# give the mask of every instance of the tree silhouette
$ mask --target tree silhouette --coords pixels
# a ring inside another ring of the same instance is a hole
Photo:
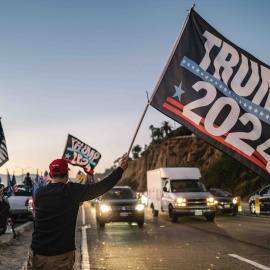
[[[165,133],[165,137],[168,137],[172,130],[172,127],[168,121],[164,121],[163,123],[162,121],[161,131]]]
[[[119,163],[119,162],[121,158],[121,157],[117,159],[114,161],[114,164]]]
[[[140,153],[142,149],[139,145],[135,145],[137,146],[134,146],[132,150],[133,156],[134,159],[138,159],[139,157],[139,153]]]
[[[153,142],[154,140],[154,136],[155,138],[154,133],[156,128],[152,125],[150,125],[149,128],[151,131],[151,136]]]
[[[163,139],[164,137],[163,136],[163,132],[161,128],[155,128],[154,133],[153,131],[154,139],[155,137],[157,141],[159,141]]]
[[[127,153],[125,153],[125,155],[124,153],[122,157],[120,157],[114,161],[115,166],[117,162],[118,164],[119,162]]]

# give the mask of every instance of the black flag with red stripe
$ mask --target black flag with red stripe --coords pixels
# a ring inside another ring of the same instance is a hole
[[[192,9],[188,15],[174,47],[150,100],[152,106],[189,129],[195,134],[213,146],[228,154],[248,167],[270,182],[270,97],[269,93],[270,87],[270,67],[234,44],[223,36]]]

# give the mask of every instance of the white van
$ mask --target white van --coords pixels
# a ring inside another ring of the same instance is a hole
[[[179,216],[186,216],[190,215],[201,216],[205,216],[208,221],[214,221],[216,210],[216,202],[211,194],[207,192],[203,184],[200,180],[201,175],[198,168],[174,167],[172,168],[163,168],[147,171],[147,182],[148,204],[152,209],[153,216],[158,216],[158,211],[168,212],[171,221],[176,222]]]

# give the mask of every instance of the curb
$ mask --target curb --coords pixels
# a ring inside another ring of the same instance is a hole
[[[15,227],[15,232],[17,236],[21,234],[27,230],[28,230],[33,227],[33,223],[34,222],[30,221],[26,223],[16,228]],[[4,234],[0,236],[0,245],[5,244],[3,243],[7,243],[13,240],[14,239],[13,234]]]
[[[256,217],[259,218],[270,218],[270,215],[268,213],[264,214],[266,213],[262,213],[257,215],[249,213],[237,213],[244,216]]]

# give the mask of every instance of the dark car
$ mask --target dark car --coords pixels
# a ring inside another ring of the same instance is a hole
[[[255,202],[255,198],[258,197],[259,199],[260,211],[270,211],[270,185],[269,185],[265,187],[259,192],[255,195],[251,196],[249,200],[249,204],[250,210],[252,214],[256,214]]]
[[[224,191],[224,193],[225,193],[227,197],[237,197],[237,196],[228,191]]]
[[[144,205],[140,203],[140,202],[137,198],[135,192],[129,187],[119,186],[115,187],[105,194],[98,200],[96,202],[96,219],[100,227],[104,227],[105,223],[114,222],[137,222],[139,226],[143,226],[144,222]]]
[[[238,202],[237,197],[228,197],[225,192],[219,189],[213,188],[212,189],[211,187],[210,192],[214,197],[215,200],[219,202],[216,205],[218,213],[232,213],[233,215],[237,215],[238,211]]]

